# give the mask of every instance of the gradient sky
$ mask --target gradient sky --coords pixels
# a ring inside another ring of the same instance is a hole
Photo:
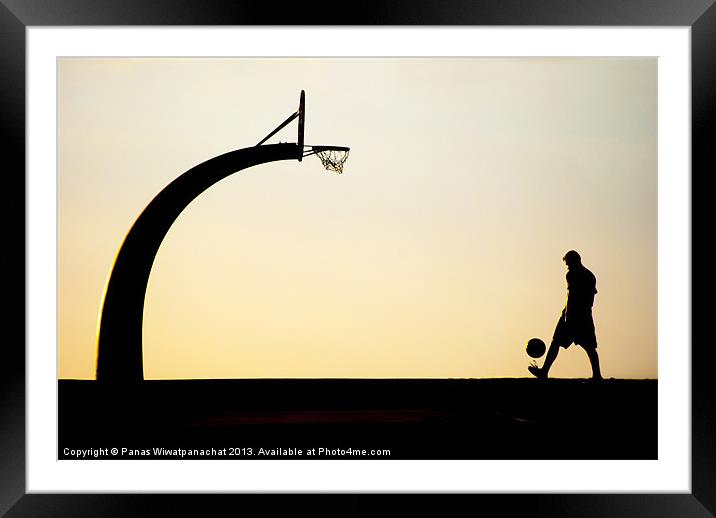
[[[149,282],[144,313],[144,377],[148,378],[320,377],[528,377],[525,342],[533,336],[549,341],[566,297],[565,267],[560,258],[568,249],[577,249],[598,280],[594,314],[603,372],[606,377],[657,378],[657,59],[593,58],[243,59],[62,59],[58,61],[59,151],[59,378],[94,378],[97,328],[103,289],[117,249],[138,214],[163,187],[189,168],[216,155],[255,144],[296,109],[301,88],[307,95],[306,143],[351,146],[343,176],[325,172],[316,158],[258,166],[227,178],[198,197],[176,221],[159,250]],[[561,353],[550,374],[559,377],[587,377],[591,372],[584,350],[576,345]],[[296,142],[295,122],[270,141]]]

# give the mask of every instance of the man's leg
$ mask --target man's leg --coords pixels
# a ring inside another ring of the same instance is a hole
[[[550,369],[558,354],[559,346],[554,340],[550,346],[547,352],[544,363],[542,368],[537,367],[536,364],[534,364],[528,367],[529,372],[535,376],[539,378],[547,378]]]
[[[557,343],[553,341],[550,346],[547,352],[544,363],[541,369],[543,372],[545,377],[547,377],[550,369],[557,357],[560,347]]]
[[[560,347],[558,344],[567,342],[571,343],[565,321],[565,310],[563,310],[555,328],[552,340],[546,355],[542,368],[537,367],[536,364],[528,367],[529,372],[539,378],[547,378],[550,369],[557,357]]]
[[[600,369],[599,357],[596,348],[588,347],[584,347],[585,350],[589,358],[592,370],[593,375],[593,379],[602,380],[602,375]]]

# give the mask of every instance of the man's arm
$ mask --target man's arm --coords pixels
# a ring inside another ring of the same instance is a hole
[[[570,283],[571,279],[570,272],[569,270],[566,275],[567,287],[567,297],[565,307],[563,312],[564,316],[564,322],[567,323],[567,318],[569,311],[570,307],[570,303],[571,303],[573,299],[570,295]]]
[[[564,320],[566,324],[567,322],[568,315],[570,312],[570,300],[571,298],[568,290],[567,295],[567,300],[564,311]]]

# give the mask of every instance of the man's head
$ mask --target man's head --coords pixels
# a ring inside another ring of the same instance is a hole
[[[581,259],[580,254],[573,250],[570,250],[564,255],[563,260],[569,269],[570,268],[581,265]]]

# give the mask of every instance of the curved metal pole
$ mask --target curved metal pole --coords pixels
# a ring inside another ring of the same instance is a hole
[[[143,381],[142,329],[145,293],[154,259],[165,236],[176,219],[188,204],[208,188],[231,174],[253,166],[274,161],[299,159],[301,152],[297,144],[276,144],[240,149],[215,157],[194,167],[177,178],[161,191],[142,212],[125,238],[116,258],[104,295],[101,318],[98,332],[97,381],[115,384],[134,384]]]

